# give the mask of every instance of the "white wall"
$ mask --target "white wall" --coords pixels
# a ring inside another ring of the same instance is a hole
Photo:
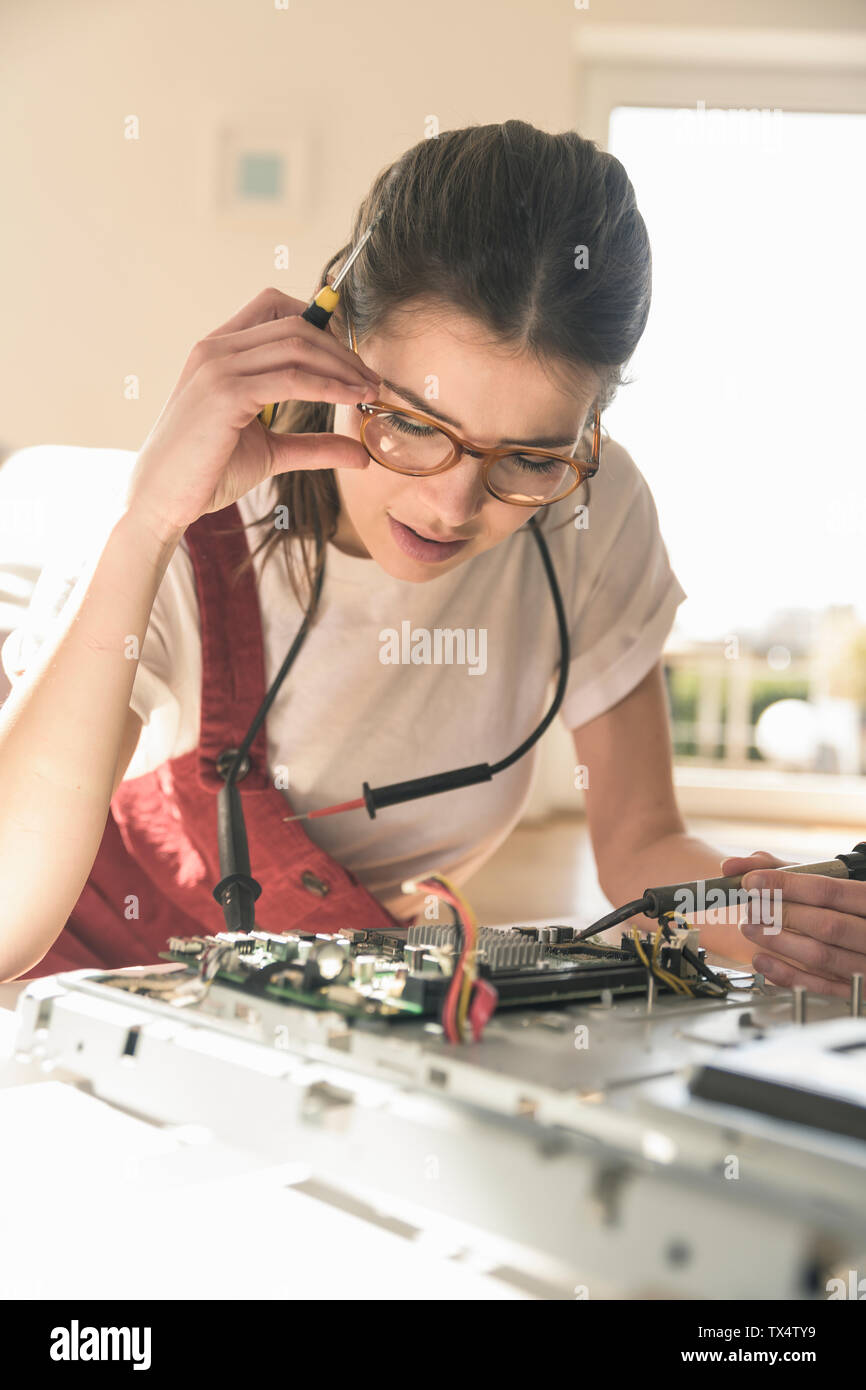
[[[520,117],[552,131],[577,125],[581,108],[580,36],[588,29],[621,23],[779,30],[866,30],[866,5],[856,0],[722,0],[593,0],[579,11],[571,0],[443,0],[417,9],[389,0],[360,5],[351,0],[286,0],[288,10],[275,10],[273,0],[124,0],[5,0],[0,12],[0,90],[4,113],[0,168],[4,213],[0,221],[3,331],[0,341],[0,444],[6,448],[46,442],[137,449],[157,415],[193,342],[269,282],[304,298],[326,258],[345,238],[352,211],[375,172],[423,135],[426,117],[435,114],[441,128]],[[297,218],[269,216],[241,223],[214,210],[211,177],[219,123],[257,115],[275,130],[306,138],[314,164],[307,206]],[[290,272],[274,272],[272,247],[288,241]],[[134,372],[141,380],[140,400],[124,400],[123,380]],[[133,113],[141,122],[140,140],[123,140],[123,121]]]

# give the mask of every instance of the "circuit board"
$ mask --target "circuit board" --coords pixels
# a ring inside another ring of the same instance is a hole
[[[348,929],[328,935],[258,931],[170,938],[160,958],[187,966],[185,972],[104,976],[104,982],[180,1006],[198,1001],[215,980],[248,993],[307,1007],[333,1011],[357,1019],[374,1018],[393,1021],[439,1017],[453,976],[462,938],[459,925],[416,925],[401,934]],[[577,940],[573,926],[480,928],[475,957],[475,975],[495,988],[497,1009],[554,1005],[628,994],[646,994],[649,988],[693,994],[724,992],[725,979],[705,970],[697,930],[675,931],[653,959],[655,970],[647,968],[652,945],[648,937],[640,951],[633,937],[623,934],[620,946]]]

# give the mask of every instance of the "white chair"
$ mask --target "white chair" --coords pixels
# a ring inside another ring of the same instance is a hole
[[[14,630],[30,627],[37,633],[42,622],[41,603],[48,600],[66,574],[71,589],[75,575],[99,547],[124,496],[130,472],[137,456],[135,451],[58,445],[35,445],[10,452],[0,463],[0,646]],[[0,704],[6,698],[10,687],[4,671],[0,666]]]

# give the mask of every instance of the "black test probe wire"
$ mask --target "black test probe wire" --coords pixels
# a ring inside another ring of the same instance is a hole
[[[238,749],[224,774],[224,784],[218,793],[217,828],[221,877],[212,894],[222,907],[228,931],[250,931],[255,925],[254,903],[262,891],[260,883],[251,876],[248,843],[237,779],[256,736],[309,631],[320,597],[324,577],[325,549],[317,516],[314,521],[317,557],[314,588],[301,625],[289,651]],[[536,728],[514,751],[493,765],[482,763],[377,788],[364,783],[361,798],[304,813],[283,818],[287,821],[312,819],[365,807],[371,819],[375,818],[377,809],[488,781],[520,759],[546,731],[562,705],[568,678],[570,643],[564,606],[546,541],[533,514],[527,523],[538,545],[555,608],[560,648],[559,676],[552,704]],[[324,330],[340,298],[336,289],[381,216],[380,211],[354,249],[332,284],[324,286],[300,316]],[[258,417],[267,429],[276,411],[277,405],[266,407]]]
[[[218,795],[218,837],[222,877],[212,894],[222,906],[229,931],[250,930],[254,925],[254,903],[261,892],[261,886],[250,874],[249,854],[240,795],[235,779],[287,673],[294,662],[309,631],[322,588],[324,573],[324,551],[317,531],[319,553],[314,591],[302,624],[285,659],[237,751]],[[537,727],[515,750],[495,764],[483,763],[377,788],[364,783],[362,798],[284,819],[288,821],[316,818],[365,807],[372,820],[380,808],[488,781],[511,766],[533,746],[552,723],[563,701],[568,677],[570,645],[563,602],[546,542],[533,516],[528,524],[538,544],[555,607],[561,652],[557,685],[551,705]]]
[[[365,807],[371,819],[375,817],[377,809],[434,794],[491,780],[493,776],[514,764],[532,747],[547,729],[561,706],[567,684],[570,655],[570,644],[563,602],[546,542],[534,516],[527,523],[539,547],[555,608],[560,642],[560,661],[556,691],[548,711],[535,729],[513,752],[493,765],[483,763],[373,789],[365,781],[361,798],[284,818],[288,820],[311,819]]]

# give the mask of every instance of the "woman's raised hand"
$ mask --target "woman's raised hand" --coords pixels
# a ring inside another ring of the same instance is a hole
[[[201,515],[226,508],[271,475],[298,469],[364,468],[370,460],[359,441],[334,433],[280,434],[265,428],[257,416],[264,407],[278,401],[301,400],[352,404],[375,399],[380,378],[328,330],[321,330],[302,318],[306,303],[269,287],[192,348],[176,385],[138,455],[127,491],[127,506],[163,538],[180,534]]]

